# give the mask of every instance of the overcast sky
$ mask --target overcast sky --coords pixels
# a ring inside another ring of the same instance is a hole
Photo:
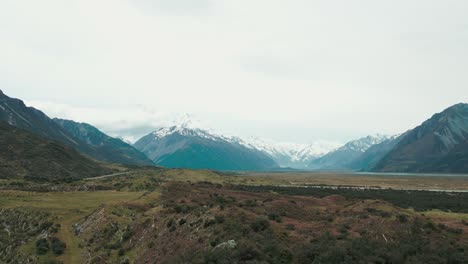
[[[374,133],[395,134],[414,127],[432,115],[455,103],[468,101],[468,1],[464,0],[281,0],[13,0],[0,0],[0,87],[7,95],[23,99],[54,117],[62,117],[88,122],[110,133],[136,137],[182,113],[191,113],[213,130],[239,136],[255,136],[290,142],[307,143],[317,140],[343,141]]]

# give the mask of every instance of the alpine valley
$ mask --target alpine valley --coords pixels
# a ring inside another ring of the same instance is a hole
[[[166,264],[191,263],[199,264],[308,263],[466,263],[468,256],[468,177],[459,174],[468,173],[468,104],[457,104],[433,116],[419,126],[398,135],[370,135],[342,144],[321,141],[309,144],[282,143],[256,138],[241,138],[217,133],[188,119],[182,119],[170,125],[157,128],[132,144],[106,134],[91,124],[49,117],[42,112],[0,92],[0,263],[63,264],[85,263],[128,264],[162,263]],[[442,173],[435,176],[397,174],[393,172]]]
[[[172,168],[210,169],[224,171],[263,171],[308,170],[347,171],[462,173],[468,172],[467,162],[468,152],[468,105],[462,103],[453,106],[435,115],[417,127],[398,135],[369,135],[342,145],[335,142],[320,141],[309,144],[281,143],[254,137],[242,138],[220,134],[200,125],[189,117],[185,117],[169,126],[159,128],[138,140],[132,145],[118,138],[110,137],[92,125],[58,118],[51,119],[39,110],[25,105],[21,100],[8,97],[0,91],[0,120],[13,127],[19,128],[36,136],[62,144],[88,157],[103,162],[130,165],[162,166]]]

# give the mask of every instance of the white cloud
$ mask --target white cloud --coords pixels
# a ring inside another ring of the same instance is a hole
[[[123,130],[153,122],[153,115],[141,110],[150,107],[154,113],[193,113],[216,128],[233,134],[262,136],[287,141],[309,142],[321,138],[344,140],[370,133],[399,133],[418,124],[433,113],[461,101],[467,101],[468,35],[467,2],[461,0],[365,1],[248,0],[156,0],[114,0],[26,1],[4,0],[0,4],[0,87],[9,95],[33,101],[74,106],[72,111],[75,119]],[[123,116],[125,123],[114,116]]]

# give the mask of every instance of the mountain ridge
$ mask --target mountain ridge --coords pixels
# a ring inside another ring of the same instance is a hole
[[[279,167],[274,160],[262,152],[250,149],[238,143],[234,142],[231,138],[211,133],[207,130],[192,127],[183,124],[161,128],[143,137],[134,144],[135,147],[144,153],[156,164],[173,168],[213,169],[216,170],[267,170]]]
[[[9,97],[2,92],[0,95],[0,121],[4,121],[10,125],[26,130],[46,139],[60,142],[73,148],[83,154],[96,159],[107,162],[113,162],[117,163],[123,161],[128,165],[151,165],[150,161],[143,155],[136,156],[128,155],[128,158],[124,158],[127,154],[118,148],[102,150],[82,140],[78,134],[74,135],[71,134],[57,122],[50,118],[44,113],[36,108],[27,106],[22,100]],[[100,130],[99,133],[103,134]]]
[[[468,138],[468,104],[463,103],[459,103],[448,108],[439,113],[434,114],[433,116],[409,132],[375,167],[373,171],[388,172],[386,171],[399,172],[468,172],[468,166],[459,165],[453,168],[450,164],[461,162],[458,160],[468,160],[468,154],[467,142]]]
[[[152,161],[147,158],[146,156],[131,145],[117,138],[110,137],[95,127],[87,123],[82,123],[64,119],[54,118],[53,120],[58,124],[66,131],[75,138],[77,138],[86,143],[94,148],[96,154],[100,160],[128,165],[154,165]]]
[[[0,178],[9,179],[19,179],[23,178],[38,181],[55,181],[53,180],[67,181],[108,174],[114,171],[103,164],[84,156],[72,148],[59,142],[49,140],[36,135],[28,131],[12,126],[5,122],[1,121],[0,124]]]
[[[336,150],[332,151],[321,157],[313,160],[309,165],[309,169],[320,170],[346,170],[351,169],[351,165],[353,161],[361,156],[367,150],[374,145],[378,144],[390,138],[390,136],[377,134],[375,135],[369,135],[356,140],[352,140]]]

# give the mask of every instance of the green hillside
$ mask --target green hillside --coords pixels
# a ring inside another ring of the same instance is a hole
[[[86,157],[69,147],[63,145],[57,142],[44,139],[24,130],[13,127],[5,123],[0,123],[0,178],[24,178],[36,180],[70,180],[108,174],[114,171],[103,164]]]

